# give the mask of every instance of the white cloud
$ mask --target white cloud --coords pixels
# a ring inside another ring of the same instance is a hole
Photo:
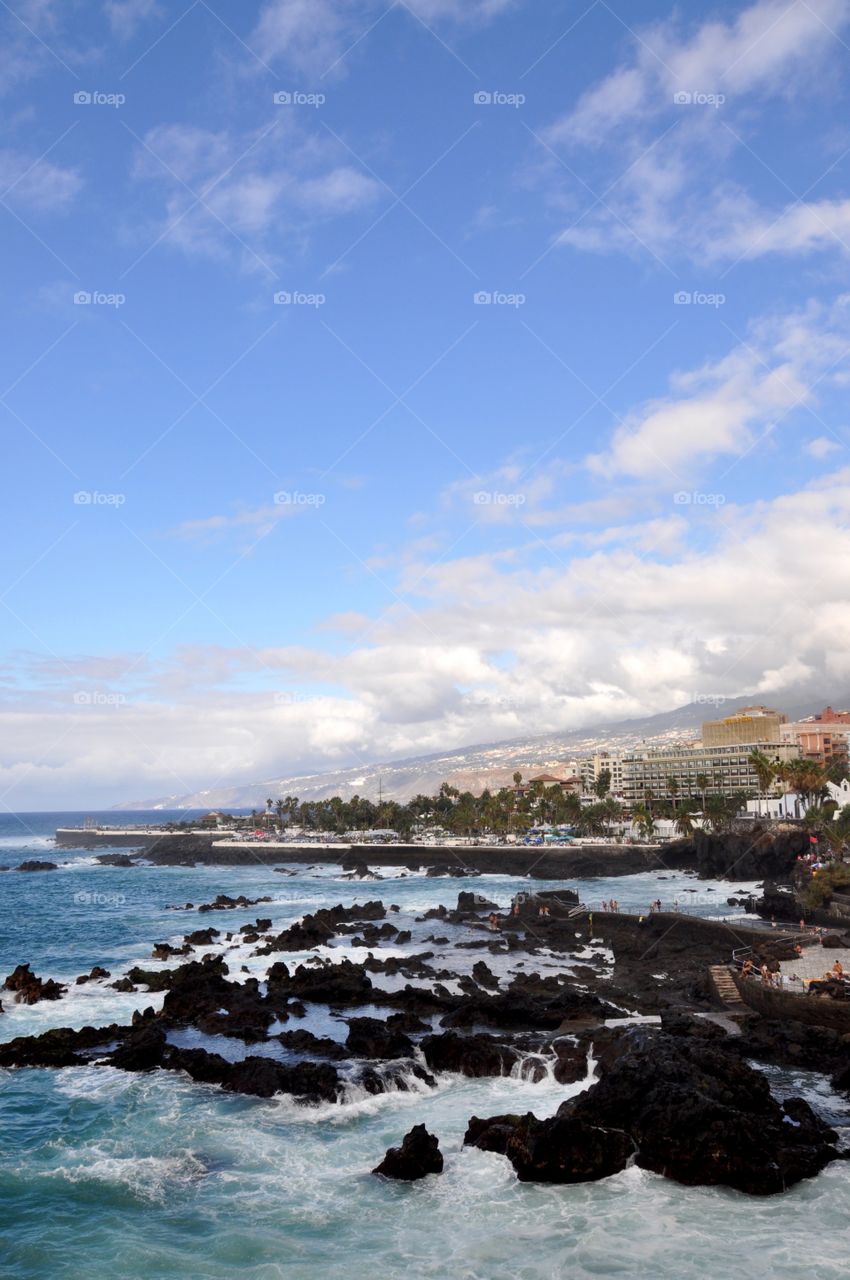
[[[672,21],[640,32],[632,65],[621,66],[583,95],[574,109],[550,130],[550,139],[600,146],[611,132],[633,127],[637,121],[669,111],[675,93],[716,94],[776,93],[786,88],[789,76],[836,43],[833,30],[838,31],[850,17],[847,0],[813,0],[809,3],[789,3],[785,0],[758,0],[729,23],[709,19],[690,36],[678,34]]]
[[[217,257],[238,249],[240,240],[249,253],[257,246],[267,262],[266,241],[309,226],[307,215],[345,216],[371,204],[381,192],[380,183],[349,165],[338,166],[336,148],[325,140],[306,140],[292,118],[280,116],[274,126],[243,135],[183,125],[158,126],[148,132],[134,162],[135,178],[166,188],[165,216],[158,230],[161,237],[188,253]],[[281,164],[281,134],[287,138],[286,163]]]
[[[747,147],[758,150],[752,126],[765,99],[805,90],[810,97],[822,90],[822,69],[842,53],[838,34],[850,19],[850,0],[816,0],[811,4],[787,4],[785,0],[758,0],[729,22],[707,21],[685,35],[673,21],[640,32],[632,58],[585,92],[573,109],[544,131],[548,145],[594,157],[601,173],[589,173],[591,189],[606,195],[594,204],[594,196],[559,236],[559,242],[589,253],[651,253],[667,262],[683,253],[712,263],[773,254],[805,254],[826,248],[850,248],[850,200],[788,201],[773,209],[762,207],[732,174],[731,158]],[[560,181],[554,161],[549,168],[549,182]],[[677,103],[676,95],[711,101]]]
[[[0,703],[0,785],[12,787],[5,801],[10,807],[119,800],[433,751],[661,711],[690,700],[697,693],[728,695],[761,690],[781,704],[784,689],[804,683],[816,696],[845,694],[850,665],[843,639],[850,621],[850,468],[794,492],[747,507],[727,507],[701,539],[700,547],[645,549],[623,529],[620,543],[576,551],[570,559],[541,564],[520,548],[512,561],[484,556],[418,566],[426,581],[419,609],[396,607],[339,648],[221,649],[197,646],[176,652],[169,663],[143,666],[122,681],[119,661],[83,659],[67,673],[56,663],[39,699],[20,706],[8,692]],[[81,689],[124,693],[128,701],[110,706],[74,705],[73,693]],[[249,687],[261,678],[266,690]]]
[[[322,74],[340,70],[342,61],[366,39],[374,25],[381,21],[391,7],[386,0],[270,0],[263,9],[249,43],[264,60],[272,62],[280,61],[306,72]],[[396,9],[430,24],[446,20],[455,23],[478,23],[496,17],[519,0],[397,0]]]
[[[813,403],[815,383],[823,390],[844,368],[850,349],[848,345],[846,303],[841,301],[828,317],[813,310],[787,317],[782,322],[756,325],[750,335],[724,358],[673,379],[674,396],[655,400],[630,413],[614,433],[608,449],[588,459],[591,469],[602,475],[624,474],[647,480],[654,478],[663,485],[689,480],[695,464],[723,455],[745,455],[760,435],[764,435],[797,406]]]
[[[129,40],[143,24],[150,19],[161,14],[161,10],[157,0],[105,0],[104,9],[112,31],[121,40]]]
[[[822,460],[828,456],[841,448],[841,446],[835,439],[831,439],[827,437],[821,436],[808,441],[804,446],[804,451],[810,456],[818,460]]]
[[[76,169],[65,167],[14,150],[0,150],[0,194],[6,193],[4,197],[11,204],[24,207],[36,212],[60,212],[72,203],[82,186],[82,178]]]

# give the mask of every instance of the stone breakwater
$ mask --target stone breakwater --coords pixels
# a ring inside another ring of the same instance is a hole
[[[280,864],[346,864],[350,866],[404,867],[411,870],[426,868],[448,876],[470,874],[501,874],[549,879],[567,879],[632,874],[668,869],[695,870],[695,851],[685,843],[662,848],[612,844],[560,847],[465,844],[432,846],[407,843],[377,844],[265,841],[237,841],[215,834],[58,829],[56,835],[56,847],[85,849],[116,848],[132,849],[156,865],[274,866]]]
[[[659,846],[602,844],[549,847],[513,845],[462,844],[434,846],[401,842],[385,845],[334,842],[236,841],[220,833],[189,833],[131,829],[91,830],[61,827],[56,833],[57,848],[123,848],[136,850],[157,865],[273,866],[279,863],[364,865],[443,869],[446,873],[503,874],[549,879],[563,879],[626,875],[659,870],[692,870],[703,876],[736,880],[761,879],[784,881],[791,879],[798,855],[808,850],[808,834],[802,830],[772,832],[757,823],[745,829],[721,833],[695,832],[693,837]]]

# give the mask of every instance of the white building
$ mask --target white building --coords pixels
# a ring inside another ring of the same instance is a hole
[[[754,817],[762,816],[775,819],[788,818],[800,818],[804,816],[807,806],[805,798],[798,794],[790,792],[787,794],[748,801],[746,807],[747,815]],[[839,810],[850,803],[850,781],[845,780],[839,784],[826,783],[830,799],[836,802]]]

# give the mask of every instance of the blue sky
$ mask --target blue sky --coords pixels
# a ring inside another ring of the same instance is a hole
[[[653,0],[535,4],[528,0],[246,0],[238,6],[215,0],[22,0],[2,10],[0,183],[4,265],[2,422],[7,463],[0,564],[3,646],[1,803],[9,809],[113,802],[649,714],[704,695],[846,690],[848,458],[849,0],[764,0],[673,6]]]

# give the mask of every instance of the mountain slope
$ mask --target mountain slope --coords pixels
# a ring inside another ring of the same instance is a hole
[[[432,794],[443,781],[475,792],[509,783],[515,769],[525,773],[562,768],[568,760],[600,749],[627,750],[640,745],[661,745],[699,736],[701,721],[727,715],[757,698],[727,699],[722,706],[695,702],[666,713],[597,727],[519,738],[492,744],[479,744],[435,754],[307,774],[284,774],[276,778],[236,783],[179,795],[118,804],[115,809],[263,808],[267,797],[274,799],[293,793],[303,800],[358,794],[377,800],[379,789],[385,798],[403,801],[418,793]],[[782,698],[782,709],[793,717],[809,714],[820,703],[808,696]]]

